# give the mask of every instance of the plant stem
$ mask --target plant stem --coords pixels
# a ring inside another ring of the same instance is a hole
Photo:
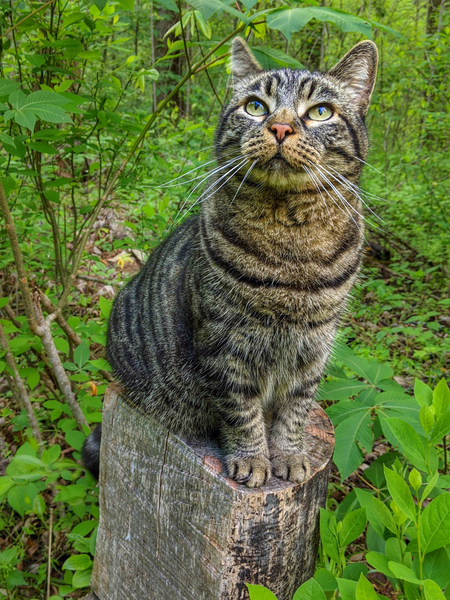
[[[7,338],[2,325],[0,321],[0,346],[6,354],[6,361],[12,373],[12,377],[11,380],[15,386],[17,392],[15,395],[19,402],[20,408],[26,410],[28,418],[34,437],[41,446],[43,441],[38,422],[36,416],[23,381],[19,374],[14,357],[10,350]]]
[[[18,27],[24,22],[26,21],[49,5],[55,2],[57,0],[49,0],[49,1],[36,9],[17,22],[16,24],[6,31],[0,35],[0,39],[6,36]]]

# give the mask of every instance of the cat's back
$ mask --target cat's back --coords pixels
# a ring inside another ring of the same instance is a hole
[[[199,224],[197,215],[187,220],[170,234],[153,252],[141,271],[119,292],[114,302],[109,320],[107,338],[107,356],[115,375],[128,390],[136,390],[149,393],[149,387],[167,378],[166,374],[173,366],[174,372],[179,371],[180,362],[186,363],[192,360],[193,347],[192,340],[192,326],[189,315],[189,295],[186,290],[188,283],[190,268],[199,246]]]

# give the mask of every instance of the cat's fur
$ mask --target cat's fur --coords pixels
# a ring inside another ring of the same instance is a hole
[[[375,79],[377,59],[376,46],[368,40],[357,45],[328,73],[289,70],[263,71],[242,39],[233,42],[232,60],[233,96],[222,112],[216,134],[215,149],[219,166],[239,156],[249,160],[233,163],[215,175],[216,185],[207,193],[199,214],[182,223],[153,253],[142,271],[118,293],[109,321],[107,352],[114,374],[126,388],[128,399],[175,433],[188,437],[205,437],[219,431],[229,476],[252,487],[263,485],[272,475],[300,482],[309,474],[309,464],[303,453],[303,427],[330,353],[338,324],[360,266],[363,228],[357,185],[369,145],[364,121]],[[321,103],[332,107],[333,116],[327,121],[312,121],[307,111]],[[254,117],[244,109],[253,98],[265,102],[270,114]]]

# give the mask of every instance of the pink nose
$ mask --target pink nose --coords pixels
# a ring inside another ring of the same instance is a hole
[[[282,142],[286,136],[293,133],[293,129],[292,128],[289,124],[283,123],[273,123],[270,127],[270,129],[275,135],[278,141],[278,142]]]

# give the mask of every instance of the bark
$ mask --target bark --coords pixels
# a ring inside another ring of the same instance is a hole
[[[92,584],[92,588],[100,600],[134,600],[148,598],[163,600],[248,600],[247,582],[268,586],[280,600],[292,600],[293,593],[301,583],[313,575],[318,543],[318,508],[325,505],[334,439],[331,423],[320,407],[316,406],[308,417],[306,446],[312,465],[311,477],[301,485],[273,478],[263,489],[249,489],[225,477],[218,447],[214,442],[188,443],[169,433],[120,399],[118,391],[110,386],[106,392],[103,417],[100,474],[100,519]]]

